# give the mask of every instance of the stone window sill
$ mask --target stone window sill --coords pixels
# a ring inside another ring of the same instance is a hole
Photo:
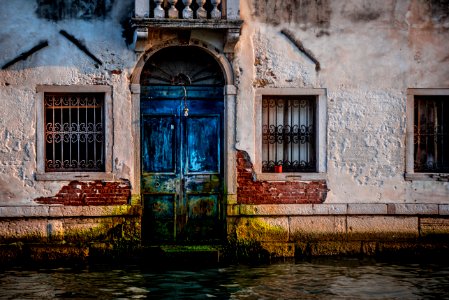
[[[447,173],[405,173],[404,178],[405,176],[405,180],[412,181],[437,181],[448,182],[449,180],[449,174]]]
[[[113,180],[115,176],[111,173],[99,172],[88,172],[90,173],[84,172],[57,172],[52,173],[36,173],[36,180],[43,181],[72,181],[74,180],[81,181],[108,180]]]
[[[321,180],[325,180],[328,174],[324,173],[257,173],[256,176],[257,176],[257,180],[266,181],[304,181]]]

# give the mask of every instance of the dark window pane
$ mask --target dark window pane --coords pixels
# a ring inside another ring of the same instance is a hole
[[[316,96],[268,96],[262,98],[262,172],[274,172],[275,166],[281,165],[283,172],[316,172],[315,129],[315,116]]]
[[[44,97],[45,121],[45,168],[47,172],[88,171],[104,171],[104,137],[103,112],[104,94],[100,93],[56,93],[52,94],[46,93]]]
[[[415,172],[424,172],[435,173],[442,172],[446,173],[449,172],[449,96],[416,96],[414,103],[414,164],[414,168]]]

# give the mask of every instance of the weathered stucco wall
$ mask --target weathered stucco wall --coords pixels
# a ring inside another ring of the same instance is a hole
[[[234,123],[234,103],[228,106],[227,131],[231,153],[227,153],[228,202],[227,215],[228,234],[238,240],[259,242],[280,255],[292,256],[319,242],[337,243],[318,253],[373,253],[384,240],[394,242],[397,238],[426,243],[429,236],[435,235],[438,241],[448,240],[449,182],[405,180],[406,95],[408,88],[449,88],[449,4],[447,0],[388,0],[380,1],[358,0],[240,0],[240,10],[243,28],[234,54],[225,53],[223,32],[211,30],[193,30],[189,42],[205,44],[229,72],[228,57],[233,65],[237,92]],[[139,133],[138,110],[131,102],[140,100],[138,88],[140,72],[146,59],[157,50],[170,45],[187,44],[188,34],[179,34],[178,29],[153,28],[143,46],[146,52],[137,54],[129,43],[133,0],[84,0],[71,3],[87,3],[86,9],[65,7],[57,12],[53,6],[71,1],[16,0],[0,2],[0,102],[0,243],[20,241],[59,243],[83,241],[114,244],[119,239],[138,243],[140,235],[141,208],[129,205],[130,194],[139,190],[137,142],[133,140],[133,129]],[[35,88],[40,85],[107,85],[112,87],[112,115],[108,116],[113,134],[112,163],[113,178],[108,182],[49,181],[36,180],[38,96]],[[258,142],[256,92],[257,88],[318,88],[326,90],[327,111],[326,142],[326,172],[304,180],[288,179],[273,174],[257,181],[252,165],[257,164]],[[25,59],[6,65],[12,60],[37,45],[43,47]],[[63,33],[71,34],[94,55],[95,59],[87,55]],[[227,76],[226,101],[235,99],[231,76]]]
[[[51,15],[51,6],[38,10],[38,3],[43,1],[1,1],[0,6],[0,65],[5,64],[43,41],[48,41],[48,45],[27,58],[8,67],[0,70],[0,97],[3,108],[0,112],[0,205],[24,205],[35,204],[34,199],[40,197],[52,197],[68,182],[35,181],[36,165],[36,125],[37,85],[88,85],[97,84],[113,86],[113,115],[114,125],[113,172],[117,178],[131,179],[133,174],[133,142],[131,134],[131,97],[128,78],[135,63],[135,55],[133,49],[127,46],[122,23],[132,15],[133,0],[127,1],[110,1],[104,12],[86,13],[82,16],[64,13]],[[88,56],[60,33],[61,29],[71,34],[89,49],[92,54],[103,63],[100,64]],[[95,5],[96,1],[90,1]]]
[[[248,152],[253,162],[256,154],[254,114],[257,107],[254,102],[255,89],[262,87],[290,87],[323,88],[327,90],[328,107],[327,164],[329,193],[325,202],[354,202],[377,203],[400,202],[446,202],[449,198],[449,182],[405,181],[405,113],[407,88],[449,88],[449,7],[447,1],[378,1],[358,0],[354,1],[241,1],[241,16],[244,21],[242,35],[236,49],[236,73],[239,86],[237,113],[237,149]],[[301,43],[319,61],[319,68],[286,36],[285,31]]]
[[[236,148],[247,152],[254,163],[256,154],[255,105],[255,89],[265,87],[325,88],[327,92],[328,107],[327,146],[327,203],[346,202],[378,203],[393,202],[418,202],[443,203],[449,199],[449,183],[432,181],[405,181],[405,109],[407,88],[422,88],[449,87],[449,22],[447,1],[387,0],[379,2],[366,0],[334,1],[281,1],[240,1],[241,18],[245,21],[234,58],[235,84],[238,89],[237,101]],[[131,46],[127,46],[126,22],[132,14],[133,1],[109,1],[104,11],[74,16],[68,13],[56,16],[38,8],[39,1],[1,1],[0,6],[0,65],[4,64],[43,41],[48,41],[48,45],[27,58],[0,71],[0,98],[4,107],[0,112],[0,205],[33,205],[36,198],[54,196],[70,182],[36,181],[36,85],[66,85],[105,84],[113,87],[113,117],[114,125],[113,172],[116,177],[134,181],[134,142],[132,138],[132,115],[130,78],[138,59]],[[103,64],[98,64],[61,34],[61,30],[70,33],[86,46]],[[149,48],[177,36],[155,31],[148,44]],[[319,62],[319,67],[292,42],[291,38],[301,42]],[[219,48],[224,43],[211,33],[197,38],[208,39],[212,45]]]

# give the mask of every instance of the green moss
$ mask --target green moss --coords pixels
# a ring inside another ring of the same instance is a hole
[[[223,248],[223,259],[228,262],[235,263],[262,263],[270,261],[270,253],[265,249],[264,249],[259,241],[251,240],[240,240],[236,239],[235,234],[230,236],[229,236],[227,241]]]
[[[266,222],[260,218],[241,218],[236,227],[235,226],[235,231],[237,239],[241,241],[252,241],[250,240],[259,241],[288,241],[288,230],[278,225],[273,225]]]
[[[273,255],[263,246],[263,242],[268,241],[287,241],[288,237],[288,232],[280,226],[276,225],[272,225],[260,218],[238,218],[235,223],[231,226],[228,238],[223,250],[224,258],[229,261],[243,263],[261,263],[270,261]]]
[[[160,246],[161,250],[168,253],[171,252],[211,252],[219,250],[219,247],[218,247],[214,245],[164,245]]]

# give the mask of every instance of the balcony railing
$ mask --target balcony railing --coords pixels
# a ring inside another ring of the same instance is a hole
[[[148,45],[149,32],[154,31],[166,30],[174,32],[180,30],[186,32],[190,30],[210,30],[224,34],[224,39],[223,52],[230,53],[234,51],[234,47],[240,35],[240,30],[243,22],[240,18],[240,9],[239,11],[240,0],[135,0],[135,15],[131,20],[131,24],[134,29],[134,35],[135,49],[137,52],[144,51]]]
[[[214,19],[212,20],[226,19],[225,6],[227,1],[223,0],[136,0],[136,17],[140,17],[154,19]],[[147,1],[147,4],[142,2]]]

